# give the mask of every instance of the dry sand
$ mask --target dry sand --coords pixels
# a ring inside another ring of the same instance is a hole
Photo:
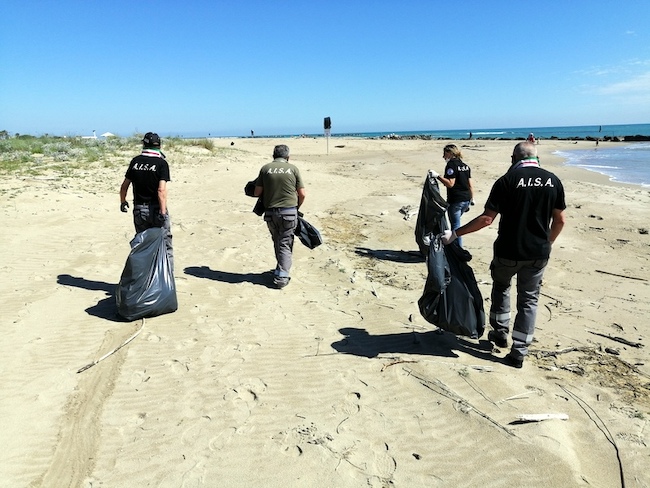
[[[594,143],[542,142],[539,147],[542,164],[562,178],[567,194],[567,225],[556,243],[544,278],[535,341],[521,371],[500,363],[507,350],[492,351],[484,336],[479,341],[439,333],[420,316],[417,305],[426,277],[426,263],[413,258],[415,215],[408,221],[400,208],[418,206],[427,169],[443,170],[442,141],[337,139],[215,139],[216,150],[165,150],[171,166],[169,201],[174,237],[178,312],[141,321],[123,322],[116,317],[113,291],[123,269],[133,231],[130,214],[120,214],[118,191],[129,158],[119,170],[98,167],[66,177],[4,178],[0,185],[2,337],[0,349],[1,486],[12,487],[437,487],[619,487],[650,487],[650,440],[645,433],[650,415],[649,309],[650,192],[640,187],[613,184],[598,175],[563,166],[554,149],[592,148]],[[280,141],[292,147],[292,161],[301,168],[307,187],[304,217],[319,228],[326,243],[312,251],[296,241],[291,284],[283,290],[271,289],[269,272],[275,265],[270,237],[262,220],[251,212],[254,201],[242,192]],[[472,170],[477,203],[463,221],[478,215],[494,180],[507,169],[514,141],[458,141]],[[495,225],[463,239],[488,310],[491,280],[488,271]],[[93,367],[77,374],[78,370],[120,345],[143,325],[142,331],[132,342]],[[569,419],[519,423],[520,414],[567,414]]]

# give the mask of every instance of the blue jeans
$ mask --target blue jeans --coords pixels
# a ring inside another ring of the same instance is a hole
[[[490,266],[493,282],[489,320],[492,327],[499,336],[506,338],[509,332],[510,312],[510,290],[512,277],[516,275],[517,297],[516,303],[517,311],[513,326],[511,356],[518,358],[522,358],[527,355],[529,346],[533,341],[538,300],[541,282],[548,260],[538,260],[516,261],[495,257],[494,257]]]
[[[461,219],[461,215],[469,210],[470,204],[469,201],[450,203],[447,210],[451,228],[451,230],[457,230],[461,225],[460,221]],[[457,240],[458,244],[462,247],[462,238],[459,237]]]

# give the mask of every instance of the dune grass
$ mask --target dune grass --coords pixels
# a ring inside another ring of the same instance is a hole
[[[22,135],[10,136],[3,130],[0,134],[0,173],[5,174],[41,175],[51,171],[62,176],[71,176],[75,169],[86,169],[98,164],[109,168],[123,166],[141,149],[142,135],[138,134],[128,137],[115,137],[92,139],[77,137],[40,136]],[[187,147],[200,147],[212,153],[215,149],[214,142],[208,139],[184,139],[179,137],[163,138],[163,151],[169,154]]]

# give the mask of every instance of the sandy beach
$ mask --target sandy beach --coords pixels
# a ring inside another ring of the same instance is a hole
[[[422,318],[417,306],[426,278],[426,263],[415,255],[414,228],[426,170],[443,171],[442,148],[448,141],[297,138],[218,138],[213,151],[198,147],[162,148],[170,164],[169,205],[173,231],[178,312],[128,323],[117,317],[114,294],[134,234],[131,214],[120,213],[118,192],[129,158],[116,170],[97,163],[66,176],[4,176],[0,184],[2,339],[0,346],[1,487],[444,487],[650,487],[650,350],[650,193],[647,188],[611,183],[604,176],[565,166],[552,151],[595,148],[594,142],[540,141],[540,163],[563,179],[567,202],[567,223],[554,248],[543,282],[534,344],[522,370],[501,363],[507,350],[492,350],[485,333],[478,341],[439,332]],[[291,284],[283,290],[273,289],[270,271],[275,267],[271,238],[262,219],[251,212],[255,201],[242,192],[278,143],[288,144],[306,183],[305,218],[320,230],[325,243],[312,251],[296,240]],[[515,141],[456,141],[472,171],[477,202],[462,222],[479,214],[495,179],[507,170]],[[463,238],[488,311],[491,282],[489,268],[497,225]],[[131,342],[92,367],[77,373],[139,332]],[[521,415],[551,414],[548,420],[528,422]]]

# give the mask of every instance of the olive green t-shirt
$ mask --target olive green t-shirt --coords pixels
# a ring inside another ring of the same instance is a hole
[[[276,158],[271,162],[263,166],[260,171],[255,185],[263,187],[262,199],[265,209],[295,207],[298,205],[298,199],[297,190],[304,187],[300,172],[296,166],[288,162],[288,160],[281,158]]]

